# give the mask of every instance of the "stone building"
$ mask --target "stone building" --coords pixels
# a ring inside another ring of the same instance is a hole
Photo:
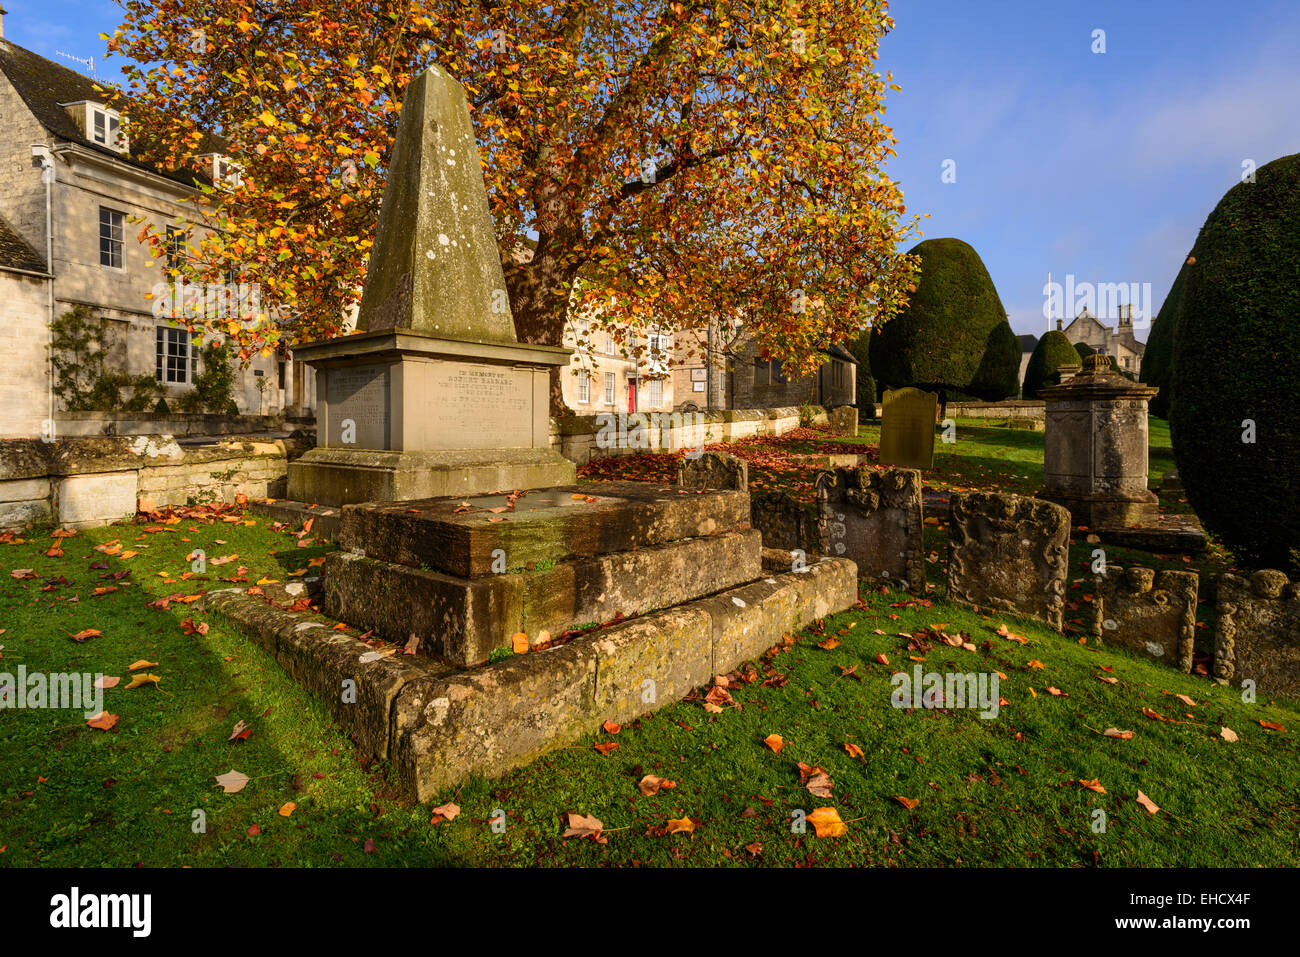
[[[622,324],[609,331],[592,320],[574,315],[566,325],[562,345],[574,350],[567,369],[562,371],[562,390],[566,406],[578,414],[598,414],[604,412],[659,412],[673,410],[675,377],[670,370],[673,335],[668,329],[653,329],[642,334]]]
[[[1117,370],[1138,376],[1145,344],[1136,339],[1133,327],[1132,306],[1120,306],[1119,325],[1113,329],[1104,325],[1085,307],[1071,323],[1062,329],[1063,320],[1057,318],[1057,330],[1062,331],[1073,344],[1085,343],[1094,349],[1098,354],[1111,356]]]
[[[49,323],[76,306],[86,306],[106,327],[107,367],[130,375],[153,374],[169,400],[188,392],[202,364],[186,330],[157,315],[155,285],[167,281],[165,264],[136,239],[144,219],[177,235],[174,255],[184,255],[184,229],[194,238],[201,233],[190,198],[201,181],[221,183],[235,172],[227,157],[210,153],[207,178],[159,169],[135,157],[119,128],[123,118],[107,105],[108,93],[90,78],[20,47],[0,36],[0,113],[6,129],[0,140],[0,337],[6,360],[0,372],[0,437],[38,436],[50,410]],[[311,408],[310,375],[273,356],[256,358],[236,375],[235,400],[240,412],[269,413],[289,407]],[[47,238],[53,255],[47,264]]]
[[[831,407],[856,404],[856,358],[842,346],[832,345],[824,351],[827,358],[814,374],[800,378],[787,377],[779,360],[763,360],[753,338],[742,337],[729,356],[727,376],[727,408],[737,409],[764,408],[813,404]]]

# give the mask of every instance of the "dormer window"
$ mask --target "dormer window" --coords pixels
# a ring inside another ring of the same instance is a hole
[[[86,129],[88,139],[95,143],[123,153],[127,152],[129,143],[121,131],[121,115],[116,111],[95,103],[87,103]]]
[[[236,188],[242,184],[242,165],[237,162],[230,157],[219,153],[200,154],[196,159],[204,161],[204,169],[214,185],[219,187]]]
[[[124,154],[129,152],[129,142],[122,129],[123,121],[121,113],[99,102],[85,100],[58,104],[66,109],[87,141]]]

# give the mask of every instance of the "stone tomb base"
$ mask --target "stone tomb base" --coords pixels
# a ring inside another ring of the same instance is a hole
[[[575,466],[550,447],[548,409],[551,368],[568,364],[568,350],[514,343],[453,340],[405,329],[369,332],[298,346],[294,355],[316,368],[318,446],[289,465],[288,496],[292,500],[332,506],[371,501],[393,501],[541,487],[574,482]]]
[[[325,567],[325,612],[401,645],[413,634],[419,638],[419,652],[461,667],[484,663],[495,650],[512,647],[512,635],[523,631],[535,644],[543,631],[554,637],[568,631],[679,604],[759,579],[763,575],[760,533],[751,528],[749,494],[739,490],[712,490],[688,493],[650,483],[610,482],[526,491],[513,502],[505,495],[475,496],[345,506],[339,540],[342,550],[328,557]]]

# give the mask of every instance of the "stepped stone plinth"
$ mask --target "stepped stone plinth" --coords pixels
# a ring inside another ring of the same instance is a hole
[[[498,648],[510,648],[513,634],[524,632],[535,642],[542,631],[554,637],[568,631],[694,600],[762,577],[761,535],[750,527],[749,493],[733,489],[686,493],[650,483],[612,482],[565,486],[522,493],[345,506],[338,553],[327,558],[325,606],[327,613],[402,644],[415,633],[420,651],[461,667],[482,663]]]

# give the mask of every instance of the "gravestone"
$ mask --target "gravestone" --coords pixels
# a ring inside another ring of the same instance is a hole
[[[818,527],[822,554],[831,557],[846,557],[857,564],[859,578],[873,582],[884,582],[920,594],[925,591],[926,580],[924,564],[920,473],[914,470],[857,468],[824,473],[817,479]]]
[[[1063,630],[1064,594],[1067,569],[1070,515],[1063,507],[1042,500],[1007,494],[974,492],[953,494],[950,499],[948,598],[953,602],[986,611],[992,610],[1038,619],[1059,631]]]
[[[1047,406],[1044,456],[1045,487],[1037,496],[1068,508],[1074,524],[1096,529],[1108,526],[1154,525],[1158,519],[1158,497],[1148,490],[1148,400],[1158,389],[1134,383],[1112,371],[1109,356],[1093,355],[1086,357],[1083,371],[1062,384],[1040,390]]]
[[[293,354],[317,370],[317,446],[289,466],[289,498],[329,505],[532,488],[574,482],[575,466],[549,447],[549,394],[551,369],[567,365],[569,350],[517,343],[466,96],[459,84],[436,65],[410,83],[404,99],[355,334],[296,346]]]
[[[1120,644],[1167,663],[1185,672],[1192,669],[1199,577],[1196,572],[1167,570],[1155,571],[1149,568],[1108,565],[1105,574],[1095,576],[1092,634],[1103,642]]]
[[[1261,695],[1283,695],[1300,699],[1300,587],[1279,570],[1263,569],[1253,573],[1248,580],[1230,573],[1220,576],[1217,591],[1214,660],[1214,677],[1219,683],[1240,685],[1246,680],[1252,681]]]
[[[859,412],[856,406],[844,405],[831,410],[829,417],[830,430],[834,435],[856,437],[858,433]]]
[[[814,541],[811,517],[803,505],[786,492],[769,492],[751,496],[751,525],[760,532],[764,549],[774,549],[786,552],[798,550],[808,553]]]
[[[883,401],[883,415],[881,428],[880,463],[916,469],[927,469],[933,467],[934,437],[938,403],[938,395],[913,388],[886,391]]]
[[[733,489],[743,491],[747,490],[748,478],[747,461],[727,453],[706,450],[695,457],[687,456],[678,462],[678,485],[683,488],[696,489]]]

